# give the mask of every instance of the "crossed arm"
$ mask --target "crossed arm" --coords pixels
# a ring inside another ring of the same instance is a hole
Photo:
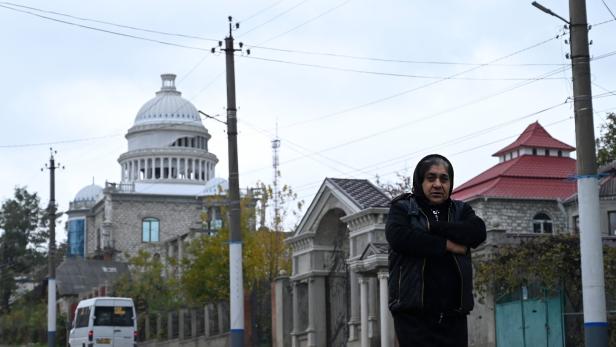
[[[477,216],[469,205],[465,204],[461,220],[457,222],[432,222],[429,226],[429,231],[411,224],[408,213],[401,203],[394,203],[390,209],[386,229],[386,236],[391,248],[398,253],[422,257],[443,255],[447,252],[459,254],[465,254],[469,248],[475,248],[486,239],[486,230],[484,222]]]

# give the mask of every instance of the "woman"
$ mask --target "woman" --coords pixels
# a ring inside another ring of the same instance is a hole
[[[473,309],[471,248],[475,248],[486,239],[485,224],[467,203],[449,199],[453,188],[454,170],[448,159],[438,154],[431,154],[422,159],[414,171],[412,192],[403,194],[392,200],[386,227],[386,236],[390,246],[389,263],[389,306],[393,316],[395,329],[400,346],[405,347],[468,346],[466,315]]]

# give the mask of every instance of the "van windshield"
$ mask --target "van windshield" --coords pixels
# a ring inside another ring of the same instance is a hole
[[[94,326],[133,326],[133,311],[132,307],[128,306],[96,306],[94,313],[95,318],[94,321]]]

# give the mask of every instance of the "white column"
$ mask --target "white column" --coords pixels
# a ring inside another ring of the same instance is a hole
[[[377,313],[378,299],[376,294],[377,292],[377,277],[368,277],[368,289],[369,287],[368,296],[368,300],[369,304],[368,309],[368,333],[370,338],[374,338],[376,334],[375,333],[377,326]]]
[[[359,279],[360,287],[360,310],[361,332],[360,347],[369,347],[368,328],[368,288],[368,278],[360,275]]]
[[[195,178],[196,180],[200,180],[201,170],[201,161],[199,159],[195,159],[195,164],[196,162],[195,169]]]
[[[136,180],[140,180],[141,179],[140,175],[141,171],[141,159],[137,159],[137,175]]]
[[[315,346],[315,318],[316,320],[315,314],[316,314],[315,310],[316,292],[315,283],[314,278],[309,278],[308,281],[308,326],[307,330],[308,334],[308,346]]]
[[[146,181],[149,177],[148,172],[149,174],[149,160],[150,159],[146,158],[144,160],[145,171],[144,172],[144,179],[146,179]]]
[[[350,283],[350,318],[348,323],[349,327],[349,341],[354,341],[358,339],[358,333],[357,329],[359,321],[359,314],[358,310],[360,306],[358,289],[358,276],[355,271],[351,270],[349,279]]]
[[[379,285],[379,291],[380,293],[379,297],[380,319],[380,325],[381,347],[388,347],[392,346],[390,332],[390,322],[392,318],[388,308],[388,272],[384,271],[379,271],[378,275]]]
[[[293,280],[292,285],[292,305],[293,323],[292,334],[291,332],[292,338],[292,347],[299,347],[299,343],[298,339],[299,329],[298,327],[299,323],[299,309],[298,286],[298,282]]]

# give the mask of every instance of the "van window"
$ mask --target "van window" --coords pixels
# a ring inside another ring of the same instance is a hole
[[[94,326],[133,326],[133,308],[130,306],[96,306],[94,316],[95,314]]]
[[[76,328],[87,327],[88,325],[90,313],[90,307],[85,307],[77,309],[77,312],[75,326]]]

